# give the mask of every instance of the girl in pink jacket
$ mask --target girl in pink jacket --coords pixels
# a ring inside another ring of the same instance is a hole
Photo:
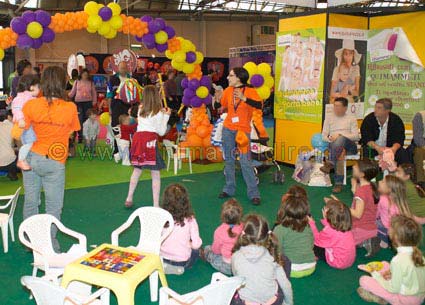
[[[351,229],[352,223],[350,209],[343,203],[334,199],[326,199],[326,206],[322,209],[323,216],[322,223],[324,227],[322,231],[319,232],[313,219],[309,216],[309,223],[314,236],[314,252],[317,258],[321,260],[325,260],[330,266],[339,269],[344,269],[350,267],[355,262],[356,252],[354,238]]]
[[[35,75],[24,75],[26,76],[21,76],[17,88],[17,96],[13,99],[12,104],[12,109],[13,119],[14,123],[18,125],[19,128],[24,128],[25,124],[24,115],[22,110],[25,104],[30,100],[35,98],[39,96],[40,90],[40,82],[39,78]],[[17,166],[23,170],[31,170],[30,166],[26,160],[28,154],[32,147],[33,142],[36,140],[36,136],[34,132],[32,127],[30,125],[29,129],[23,131],[21,137],[22,146],[19,151],[18,157]]]

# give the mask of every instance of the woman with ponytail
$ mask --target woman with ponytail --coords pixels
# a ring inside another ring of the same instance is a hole
[[[425,259],[418,247],[422,239],[422,228],[411,218],[399,215],[391,218],[390,238],[397,251],[397,255],[392,259],[388,270],[379,272],[373,271],[370,276],[362,276],[360,279],[360,286],[357,291],[362,299],[369,302],[374,302],[380,304],[407,305],[420,305],[424,301],[425,295]]]
[[[239,236],[243,229],[243,224],[241,221],[243,211],[241,206],[237,200],[233,198],[231,198],[222,205],[221,218],[222,224],[215,230],[213,244],[210,246],[206,246],[205,249],[201,250],[201,258],[208,262],[217,270],[225,274],[230,275],[232,274],[231,267],[232,250]]]
[[[283,258],[280,253],[278,243],[276,238],[272,231],[270,231],[268,223],[262,216],[252,214],[247,216],[244,222],[244,228],[237,241],[233,249],[232,264],[233,275],[245,277],[245,285],[235,295],[231,302],[232,305],[257,305],[261,304],[278,305],[289,305],[293,304],[293,297],[292,288],[283,268]]]

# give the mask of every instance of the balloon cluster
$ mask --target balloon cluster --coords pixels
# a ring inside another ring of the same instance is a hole
[[[51,21],[51,17],[49,13],[45,11],[41,10],[34,11],[27,11],[23,13],[21,17],[14,17],[11,22],[11,27],[14,32],[18,35],[17,42],[17,46],[23,49],[30,48],[34,48],[36,49],[41,47],[43,43],[48,43],[53,41],[55,37],[55,33],[49,27]]]
[[[62,33],[66,31],[80,30],[87,27],[87,23],[88,15],[83,11],[78,12],[68,12],[64,14],[57,13],[51,17],[51,22],[49,26],[55,33]]]
[[[0,61],[4,58],[5,52],[4,54],[4,50],[8,48],[16,45],[16,43],[18,36],[15,32],[13,32],[11,28],[7,27],[8,28],[0,29]]]
[[[243,67],[247,70],[249,74],[249,78],[248,83],[252,85],[256,90],[261,99],[266,100],[270,95],[271,89],[274,85],[274,80],[271,74],[271,69],[270,65],[266,63],[262,63],[257,66],[254,62],[247,62]]]
[[[183,97],[183,104],[186,106],[200,107],[204,104],[206,105],[212,103],[212,97],[209,93],[211,86],[211,81],[208,76],[204,76],[199,80],[195,78],[189,80],[188,78],[184,78],[181,83],[183,90],[184,88]]]
[[[84,10],[89,16],[87,22],[87,31],[90,33],[94,33],[96,32],[100,35],[108,39],[112,39],[116,37],[118,29],[122,28],[123,24],[123,20],[120,15],[121,11],[121,7],[116,3],[112,2],[105,6],[103,4],[99,4],[93,1],[89,1],[84,5]]]
[[[179,71],[182,71],[187,74],[191,74],[194,72],[197,65],[199,66],[198,70],[200,68],[199,64],[203,61],[204,57],[202,53],[197,51],[195,46],[192,42],[181,37],[176,38],[179,42],[180,47],[173,47],[174,51],[168,50],[165,54],[167,58],[171,59],[171,64],[173,68]],[[175,43],[176,45],[179,43]]]
[[[210,122],[204,105],[197,108],[193,108],[192,115],[189,127],[187,129],[187,146],[194,147],[210,147],[211,145],[210,135],[213,128],[213,126]]]
[[[123,23],[122,28],[117,30],[117,31],[121,31],[125,34],[131,34],[131,35],[140,37],[144,35],[145,34],[149,33],[148,24],[145,22],[141,21],[141,19],[132,17],[133,16],[127,16],[123,14],[121,14],[121,18]]]
[[[135,37],[137,41],[142,42],[146,48],[151,49],[155,48],[161,53],[165,52],[168,48],[168,44],[167,41],[175,36],[175,30],[170,26],[166,25],[165,20],[161,18],[155,18],[155,19],[150,16],[144,15],[146,16],[141,17],[140,20],[147,23],[148,27],[148,33],[142,36],[143,37],[137,36]]]

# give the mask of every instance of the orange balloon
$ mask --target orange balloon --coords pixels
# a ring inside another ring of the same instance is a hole
[[[202,147],[203,143],[203,140],[198,135],[194,134],[195,135],[190,135],[188,138],[188,145],[192,147]]]
[[[204,137],[203,141],[203,145],[204,147],[208,147],[211,146],[211,137],[209,136],[205,137]]]
[[[201,125],[196,129],[196,133],[199,137],[204,138],[208,135],[209,131],[207,127],[203,125]]]

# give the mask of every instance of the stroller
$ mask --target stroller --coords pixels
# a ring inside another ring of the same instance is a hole
[[[251,121],[251,133],[250,137],[251,139],[250,144],[251,160],[254,168],[254,172],[256,177],[257,184],[259,184],[259,175],[267,170],[271,167],[277,168],[273,174],[273,183],[278,183],[283,184],[285,180],[284,174],[280,166],[274,158],[273,147],[267,146],[268,138],[260,138],[258,130]],[[212,132],[211,137],[211,145],[216,146],[222,147],[222,135],[223,123],[228,113],[223,113],[217,121]],[[240,169],[239,162],[236,167]],[[238,157],[236,154],[236,160]]]

